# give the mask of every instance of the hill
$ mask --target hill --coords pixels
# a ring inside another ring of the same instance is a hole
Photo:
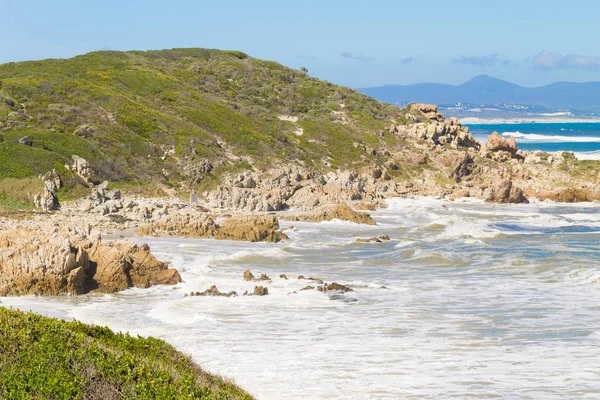
[[[66,168],[74,154],[90,162],[94,181],[146,182],[159,181],[173,187],[185,183],[212,182],[225,171],[268,168],[284,159],[321,169],[358,165],[376,157],[361,153],[352,143],[378,147],[380,142],[370,133],[390,124],[388,119],[400,113],[396,107],[381,103],[354,90],[309,77],[305,71],[294,70],[273,62],[255,59],[241,52],[200,49],[175,49],[163,51],[96,52],[69,59],[54,59],[0,65],[0,178],[28,178],[54,169],[73,186],[73,175]]]
[[[134,337],[124,334],[115,334],[107,328],[87,325],[79,322],[66,322],[31,313],[25,313],[0,307],[0,322],[3,327],[0,331],[0,399],[70,399],[81,398],[92,399],[184,399],[253,399],[232,383],[205,372],[183,355],[162,340],[151,338]]]
[[[394,103],[424,102],[445,105],[459,103],[466,103],[490,105],[507,103],[512,104],[540,106],[554,111],[561,110],[568,110],[578,112],[597,112],[600,107],[600,82],[577,83],[559,82],[537,88],[527,88],[485,75],[480,75],[460,85],[424,83],[409,85],[388,85],[377,87],[360,89],[361,92],[385,102]]]

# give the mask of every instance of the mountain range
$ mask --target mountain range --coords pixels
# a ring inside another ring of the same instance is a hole
[[[479,75],[464,83],[459,85],[428,83],[422,83],[407,85],[388,85],[359,89],[363,93],[385,102],[406,104],[411,102],[432,103],[440,105],[446,105],[460,103],[467,103],[483,105],[508,104],[528,105],[542,107],[551,111],[567,111],[583,113],[592,113],[600,110],[600,82],[587,82],[583,83],[565,82],[557,82],[544,86],[531,88],[525,87],[486,75]]]

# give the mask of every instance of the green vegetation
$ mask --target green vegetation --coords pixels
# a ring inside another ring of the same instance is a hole
[[[36,314],[0,308],[0,397],[8,400],[15,399],[210,399],[228,400],[253,398],[232,383],[203,371],[189,359],[160,339],[135,337],[124,334],[116,334],[104,327],[91,326],[78,322],[68,322],[44,317]]]
[[[306,70],[294,70],[273,62],[255,59],[241,52],[200,49],[174,49],[161,51],[95,52],[70,59],[56,59],[0,65],[0,178],[28,178],[55,169],[68,181],[72,177],[66,167],[74,154],[89,160],[97,179],[118,182],[158,182],[168,179],[174,187],[179,182],[214,182],[218,177],[206,171],[199,174],[193,166],[207,159],[215,166],[215,174],[238,168],[240,156],[249,159],[248,168],[264,169],[288,161],[296,160],[318,169],[360,165],[375,161],[375,157],[355,149],[354,142],[376,148],[390,139],[375,139],[373,132],[389,125],[391,119],[406,120],[395,106],[380,103],[351,89],[309,77]],[[297,123],[281,120],[282,114],[298,117]],[[19,139],[29,135],[30,145],[19,144]],[[295,134],[302,127],[304,135]]]

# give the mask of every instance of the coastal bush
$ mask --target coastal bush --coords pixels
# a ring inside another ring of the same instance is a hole
[[[160,181],[164,168],[171,174],[181,166],[176,162],[161,162],[168,147],[176,148],[175,158],[191,158],[189,140],[195,140],[195,154],[213,161],[226,160],[226,168],[234,168],[235,156],[230,162],[228,153],[252,158],[250,168],[266,168],[283,160],[301,159],[315,165],[335,153],[337,167],[375,160],[371,156],[361,157],[343,147],[354,141],[369,141],[373,130],[384,126],[399,112],[396,107],[380,103],[353,90],[309,77],[306,73],[288,68],[274,62],[255,59],[242,52],[204,49],[175,49],[156,51],[100,51],[68,59],[0,64],[0,79],[2,83],[0,134],[4,134],[6,144],[0,150],[0,178],[36,176],[57,162],[64,164],[74,154],[89,160],[99,180],[127,181],[139,179]],[[308,123],[318,124],[333,122],[331,111],[343,109],[353,121],[347,125],[329,125],[318,131],[319,146],[309,146],[294,137],[295,125],[278,120],[278,115],[291,113]],[[74,134],[82,124],[96,127],[91,134],[79,136]],[[27,134],[32,140],[33,146],[17,148],[18,139]],[[148,144],[152,144],[158,151],[148,151]],[[217,142],[226,142],[227,149],[221,148]]]
[[[87,325],[77,321],[69,322],[0,307],[0,397],[8,400],[17,399],[214,399],[222,400],[247,399],[253,398],[231,382],[203,371],[188,358],[162,340],[116,333],[105,327]]]

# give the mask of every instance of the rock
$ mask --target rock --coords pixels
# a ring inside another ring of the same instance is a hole
[[[259,296],[264,296],[269,294],[268,289],[267,287],[259,286],[255,286],[254,289],[254,295]]]
[[[379,239],[380,238],[374,237],[366,239],[364,238],[357,238],[355,241],[355,243],[379,243],[383,242]]]
[[[246,270],[243,275],[245,281],[254,281],[254,276],[251,272],[250,270]]]
[[[271,279],[265,274],[264,273],[262,274],[257,278],[252,274],[250,270],[246,270],[244,273],[244,280],[247,281],[253,281],[257,282],[264,281],[270,281]]]
[[[279,223],[276,217],[272,215],[265,215],[263,216],[247,216],[227,219],[220,223],[214,234],[214,239],[229,240],[235,240],[255,242],[263,241],[276,243],[284,239],[288,239],[287,235],[281,232],[279,228]]]
[[[272,280],[268,277],[269,276],[265,274],[261,274],[259,278],[258,277],[257,281],[268,281]]]
[[[71,165],[67,165],[66,167],[89,183],[91,182],[92,172],[91,166],[88,161],[74,154],[72,157],[73,162]]]
[[[42,179],[44,188],[42,193],[36,194],[34,197],[34,206],[40,208],[42,211],[47,212],[56,210],[60,208],[60,204],[56,192],[62,185],[62,182],[56,170],[54,170],[39,177]]]
[[[326,206],[307,214],[285,218],[297,221],[307,221],[316,222],[338,220],[353,222],[359,224],[376,225],[376,223],[368,213],[356,211],[347,205],[345,204],[334,204],[336,205]]]
[[[23,145],[28,145],[28,146],[32,144],[30,140],[29,136],[23,136],[25,137],[21,137],[18,142]]]
[[[378,237],[380,240],[385,241],[389,241],[390,239],[391,238],[387,235],[382,235]]]
[[[314,288],[314,286],[311,286],[309,285],[305,287],[299,290],[302,290],[300,291],[313,290]]]
[[[74,135],[83,137],[87,138],[91,137],[96,133],[97,129],[94,127],[90,125],[86,124],[78,126],[73,133]]]
[[[174,284],[180,282],[181,278],[176,270],[168,268],[168,264],[160,262],[153,257],[147,245],[137,245],[129,241],[123,241],[104,243],[84,229],[78,232],[61,226],[50,225],[34,229],[14,229],[0,233],[0,295],[44,295],[81,294],[91,292],[111,293],[133,287],[148,287],[154,284]]]
[[[208,238],[213,237],[217,229],[215,222],[209,215],[203,214],[196,214],[178,213],[176,214],[169,214],[163,215],[156,221],[143,226],[135,230],[135,234],[139,236],[175,236],[201,238]]]
[[[488,142],[486,147],[488,151],[494,152],[501,151],[505,151],[514,155],[518,150],[515,139],[511,136],[508,140],[503,137],[496,132],[493,132],[488,138]]]
[[[299,275],[297,279],[300,280],[305,280],[306,279],[303,275]]]
[[[445,120],[442,114],[438,112],[436,105],[432,104],[427,104],[415,103],[410,105],[409,110],[421,113],[423,115],[428,119],[441,122]]]
[[[512,184],[512,181],[508,180],[502,180],[492,184],[485,189],[483,193],[483,198],[486,202],[509,203],[528,203],[528,201],[525,197],[522,190]]]
[[[377,204],[376,204],[372,202],[362,201],[357,204],[356,204],[355,208],[358,210],[365,211],[376,211],[377,209]]]
[[[319,286],[318,285],[317,290],[323,292],[334,291],[338,291],[344,293],[353,291],[351,288],[345,285],[340,284],[333,282],[333,283],[322,285],[324,286]]]
[[[283,279],[287,280],[288,278],[286,274],[282,274],[281,273],[280,278]]]
[[[233,291],[231,291],[227,293],[223,293],[218,290],[216,286],[217,285],[213,285],[209,288],[202,292],[192,292],[191,291],[190,296],[200,296],[221,297],[235,297],[237,296],[237,292]]]

